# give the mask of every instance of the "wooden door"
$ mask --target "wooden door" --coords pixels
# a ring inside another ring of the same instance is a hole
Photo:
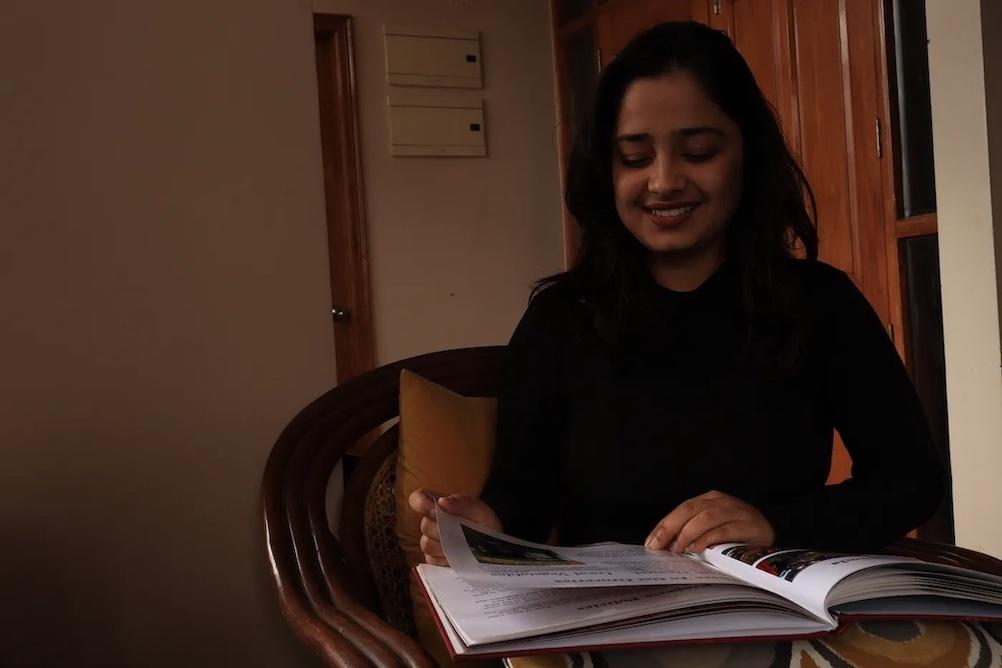
[[[596,27],[599,57],[603,66],[612,60],[630,40],[645,30],[660,23],[670,21],[686,21],[692,18],[692,0],[632,0],[611,3],[598,15]]]
[[[765,96],[777,111],[793,151],[799,151],[799,124],[796,88],[794,84],[793,51],[794,45],[790,35],[791,4],[789,0],[693,0],[693,18],[728,34],[748,64]]]
[[[364,197],[361,167],[350,16],[316,14],[314,18],[315,49],[318,84],[320,121],[330,270],[332,324],[335,347],[337,381],[341,383],[372,368],[374,364],[374,351],[366,243]]]

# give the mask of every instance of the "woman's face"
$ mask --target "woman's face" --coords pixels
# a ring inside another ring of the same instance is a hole
[[[622,101],[614,136],[612,175],[617,212],[625,227],[650,252],[652,263],[692,264],[697,263],[719,263],[724,257],[726,229],[739,203],[743,177],[743,143],[739,128],[703,91],[695,78],[686,71],[676,71],[650,79],[638,79],[628,86]]]

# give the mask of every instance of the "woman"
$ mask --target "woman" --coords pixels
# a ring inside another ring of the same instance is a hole
[[[573,269],[542,281],[509,344],[505,385],[499,402],[498,439],[492,471],[480,500],[415,492],[409,503],[422,515],[422,548],[429,563],[445,563],[432,510],[436,506],[524,538],[543,541],[554,526],[565,545],[602,541],[642,542],[651,549],[699,550],[722,541],[868,551],[899,537],[932,514],[942,493],[942,474],[916,394],[876,314],[845,274],[818,261],[813,195],[746,63],[725,35],[696,23],[668,23],[638,35],[606,69],[597,88],[595,105],[569,161],[567,205],[580,226],[581,250]],[[838,430],[853,459],[853,477],[840,485],[825,486],[831,459],[833,428]]]

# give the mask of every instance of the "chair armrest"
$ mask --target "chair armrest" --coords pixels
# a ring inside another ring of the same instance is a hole
[[[948,544],[907,538],[902,538],[886,547],[884,552],[888,554],[913,557],[930,562],[963,567],[978,571],[1002,576],[1002,560],[976,551]]]

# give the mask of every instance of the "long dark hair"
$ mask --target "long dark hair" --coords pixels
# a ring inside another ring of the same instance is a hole
[[[651,284],[644,249],[625,228],[616,212],[612,179],[613,139],[621,103],[628,86],[637,79],[652,78],[680,69],[692,74],[705,92],[740,128],[744,149],[743,188],[738,208],[727,230],[727,263],[739,276],[750,344],[754,349],[769,348],[791,363],[798,355],[796,292],[785,278],[798,244],[808,259],[817,259],[816,202],[803,172],[787,146],[774,111],[762,93],[742,56],[725,34],[695,22],[672,22],[655,26],[633,39],[604,71],[597,86],[590,115],[582,120],[567,167],[566,204],[579,226],[579,251],[571,270],[540,280],[536,290],[554,283],[571,283],[587,296],[593,308],[596,325],[606,338],[615,340],[622,335],[622,330],[644,307],[644,285]],[[775,340],[777,330],[783,330],[782,341]]]

